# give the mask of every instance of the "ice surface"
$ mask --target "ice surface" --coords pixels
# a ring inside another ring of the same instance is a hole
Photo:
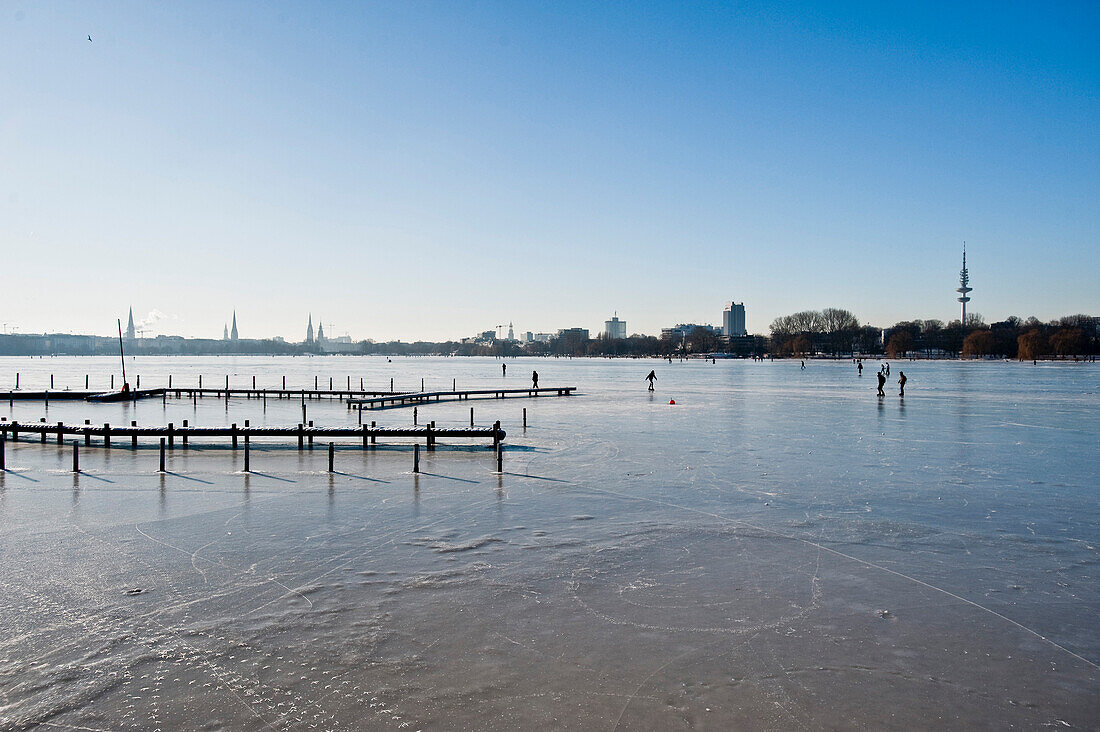
[[[326,473],[327,452],[269,439],[252,441],[251,474],[243,474],[243,453],[209,441],[173,449],[163,476],[154,444],[81,447],[82,475],[69,474],[71,447],[22,439],[7,445],[8,470],[0,479],[0,728],[158,729],[729,729],[1100,726],[1097,450],[1100,445],[1100,372],[1094,364],[891,363],[909,376],[906,397],[875,398],[874,364],[861,379],[851,363],[668,362],[547,359],[511,359],[506,380],[492,358],[135,358],[127,367],[147,387],[172,383],[239,386],[303,387],[333,386],[418,388],[525,386],[534,367],[542,385],[577,385],[579,396],[421,404],[418,418],[441,427],[500,421],[508,433],[503,476],[483,445],[447,445],[421,455],[422,474],[414,476],[409,441],[376,447],[338,443],[335,475]],[[297,424],[300,401],[172,400],[129,404],[3,403],[0,415],[24,421],[162,424]],[[0,359],[0,386],[48,387],[51,372],[58,387],[106,386],[111,359]],[[337,402],[313,401],[306,408],[317,424],[356,424],[358,415]],[[381,426],[411,425],[411,408],[364,412]],[[652,395],[642,379],[655,366],[659,381]]]

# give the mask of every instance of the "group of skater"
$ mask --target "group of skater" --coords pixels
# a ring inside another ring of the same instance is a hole
[[[890,367],[889,363],[882,363],[877,374],[877,395],[881,397],[885,396],[884,388],[890,372]],[[644,380],[648,382],[648,391],[654,391],[657,377],[655,370],[651,370]],[[907,378],[903,371],[899,371],[899,377],[897,381],[899,388],[899,396],[903,397]],[[532,387],[537,389],[539,376],[536,370],[532,370]],[[856,359],[858,374],[862,375],[864,367],[861,359]],[[502,376],[506,376],[507,370],[507,365],[502,363]],[[804,359],[800,364],[800,370],[806,370]]]

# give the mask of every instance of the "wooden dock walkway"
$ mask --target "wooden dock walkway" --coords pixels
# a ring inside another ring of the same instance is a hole
[[[407,406],[443,400],[465,401],[472,397],[489,398],[504,398],[508,395],[523,395],[529,397],[536,397],[541,395],[570,396],[578,388],[574,386],[552,387],[501,389],[477,389],[446,391],[427,391],[385,394],[368,398],[352,398],[348,400],[348,406],[369,409]]]
[[[107,423],[101,425],[67,425],[63,423],[21,423],[0,419],[0,438],[18,440],[20,433],[38,435],[44,443],[48,436],[55,436],[57,444],[64,444],[66,436],[82,437],[85,445],[92,445],[92,436],[102,438],[104,446],[111,447],[111,438],[130,438],[130,447],[137,448],[139,437],[164,438],[170,448],[178,437],[185,448],[190,438],[230,437],[233,448],[238,447],[238,440],[256,437],[296,437],[299,450],[307,443],[312,447],[314,438],[328,437],[361,439],[364,447],[377,443],[378,438],[411,438],[424,441],[427,448],[432,449],[439,438],[478,438],[491,440],[494,448],[507,437],[498,420],[492,427],[450,428],[437,428],[430,424],[422,427],[385,428],[365,425],[354,427],[329,427],[298,424],[294,426],[260,427],[231,425],[215,427],[188,426],[185,420],[182,427],[169,423],[165,426],[113,426]]]

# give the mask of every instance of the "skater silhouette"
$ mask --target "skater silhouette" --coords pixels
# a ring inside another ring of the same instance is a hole
[[[648,391],[654,391],[654,383],[657,378],[654,370],[652,370],[646,378],[649,382]]]
[[[898,381],[900,389],[899,396],[904,396],[904,390],[907,379],[903,371],[901,371]]]
[[[533,388],[538,388],[538,381],[539,377],[538,372],[533,370],[532,375]]]
[[[886,378],[884,373],[880,370],[878,374],[878,385],[877,392],[878,396],[885,396],[883,388],[886,382]]]

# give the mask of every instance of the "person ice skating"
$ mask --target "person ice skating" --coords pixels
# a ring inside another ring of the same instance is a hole
[[[654,370],[650,370],[652,371],[647,375],[646,379],[649,383],[648,391],[654,391],[654,383],[657,378]]]
[[[502,376],[506,376],[506,363],[502,363]]]
[[[885,375],[888,376],[890,375],[890,367],[889,363],[885,363]]]
[[[538,381],[539,377],[537,371],[533,370],[532,375],[533,388],[538,389]]]
[[[804,359],[802,362],[801,360],[801,365],[800,369],[803,370],[805,370],[805,364]]]
[[[899,392],[899,396],[904,397],[904,390],[907,379],[903,371],[901,371],[898,381],[900,390]]]
[[[878,385],[877,392],[878,396],[885,396],[884,391],[884,386],[886,382],[886,378],[884,373],[881,370],[878,374]]]
[[[863,365],[861,361],[857,363],[857,370],[859,375],[861,376],[862,374],[863,369]]]

